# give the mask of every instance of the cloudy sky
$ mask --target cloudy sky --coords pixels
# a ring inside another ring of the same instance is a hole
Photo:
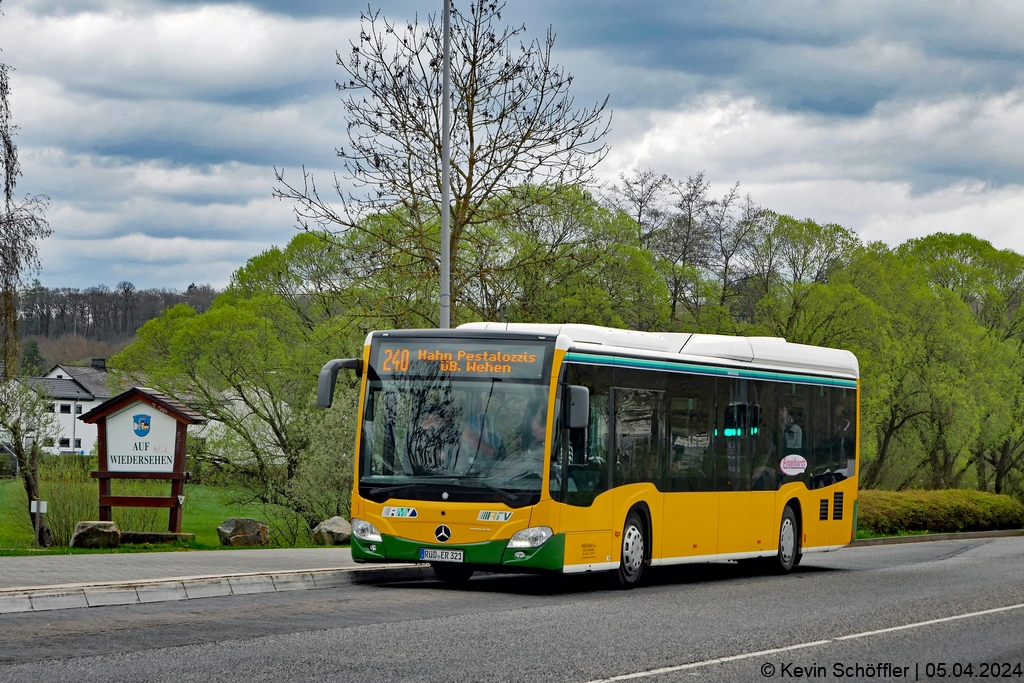
[[[680,178],[702,170],[722,193],[736,180],[761,204],[778,211],[846,225],[866,239],[894,242],[940,230],[972,233],[1024,253],[1024,7],[1019,0],[876,1],[778,0],[771,2],[650,0],[645,2],[510,0],[505,17],[539,38],[550,24],[557,34],[556,59],[572,73],[578,103],[591,103],[609,95],[614,114],[609,153],[598,173],[606,181],[632,169],[648,168]],[[302,164],[322,178],[341,168],[333,152],[343,141],[344,122],[333,80],[340,76],[334,55],[358,35],[358,9],[366,4],[347,0],[221,2],[138,0],[3,0],[0,22],[0,59],[14,67],[12,104],[24,170],[18,192],[49,194],[53,236],[42,245],[44,285],[83,287],[129,280],[141,287],[185,287],[191,282],[225,285],[232,270],[269,245],[284,245],[295,232],[290,206],[271,198],[274,165],[297,172]],[[441,4],[388,0],[373,5],[397,21],[435,12]]]

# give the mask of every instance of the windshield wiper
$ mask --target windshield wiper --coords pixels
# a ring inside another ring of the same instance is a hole
[[[500,495],[507,500],[511,502],[515,502],[519,499],[518,495],[492,485],[482,481],[476,481],[482,486]]]
[[[372,495],[386,494],[406,489],[424,486],[441,486],[445,485],[452,486],[467,485],[464,479],[461,481],[450,482],[445,484],[438,482],[430,482],[410,483],[398,485],[378,487],[370,489],[368,493]],[[515,502],[519,500],[519,496],[513,493],[479,480],[471,480],[475,483],[500,495],[509,502]]]
[[[368,490],[370,495],[377,495],[383,493],[389,493],[400,490],[421,486],[424,485],[419,483],[411,483],[407,484],[379,487]]]

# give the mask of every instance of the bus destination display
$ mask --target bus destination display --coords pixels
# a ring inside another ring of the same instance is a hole
[[[491,376],[524,379],[542,379],[546,348],[542,345],[508,344],[497,345],[493,343],[485,345],[469,343],[402,340],[382,343],[378,348],[374,365],[379,374],[396,376],[420,374],[437,369],[441,372],[457,376]]]

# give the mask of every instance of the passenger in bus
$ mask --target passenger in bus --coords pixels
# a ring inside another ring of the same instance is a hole
[[[546,424],[546,409],[542,402],[528,404],[524,413],[525,418],[518,431],[507,431],[502,433],[504,439],[492,458],[482,455],[477,457],[472,470],[495,481],[502,480],[501,486],[514,489],[521,488],[539,488],[542,477],[545,448]]]
[[[841,481],[853,475],[853,469],[850,465],[854,446],[854,427],[853,423],[846,414],[846,406],[841,402],[836,401],[833,418],[832,457],[835,467],[834,473],[835,481]]]
[[[507,444],[503,452],[499,454],[499,458],[518,459],[542,459],[544,455],[544,449],[546,434],[546,405],[540,401],[534,401],[527,405],[524,411],[525,418],[518,432],[519,440],[518,446]]]
[[[780,432],[782,436],[783,450],[783,455],[792,454],[800,454],[803,444],[803,433],[801,428],[793,419],[790,415],[787,407],[783,404],[779,409]]]

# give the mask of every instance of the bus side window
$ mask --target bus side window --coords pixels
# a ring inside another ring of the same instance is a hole
[[[805,458],[809,456],[807,446],[808,428],[807,430],[806,386],[793,383],[781,383],[778,388],[778,416],[775,429],[775,436],[782,458],[793,455]],[[804,472],[785,476],[790,481],[796,480],[809,481],[809,476],[806,469]]]
[[[669,379],[670,405],[670,427],[669,460],[667,468],[667,490],[683,492],[690,491],[713,491],[714,461],[712,446],[712,436],[714,429],[714,378],[689,375],[676,375]]]
[[[855,475],[856,404],[856,390],[851,388],[832,387],[831,454],[831,465],[834,477],[837,482]]]
[[[778,469],[778,453],[771,422],[778,413],[776,394],[777,386],[775,382],[757,381],[752,383],[757,403],[756,410],[751,417],[750,429],[753,440],[753,461],[751,471],[751,490],[776,490],[781,479]]]
[[[615,462],[614,485],[620,485],[643,482],[656,482],[658,478],[660,447],[663,441],[664,427],[663,407],[664,403],[664,391],[615,387],[614,392],[615,416]]]
[[[716,462],[715,469],[715,491],[750,491],[751,475],[752,424],[756,424],[758,409],[752,381],[743,379],[718,379],[717,384],[717,408],[719,412],[719,432],[715,441]]]
[[[830,426],[831,414],[829,402],[831,388],[823,386],[808,386],[810,416],[809,425],[810,431],[809,448],[810,454],[808,468],[810,472],[809,487],[815,489],[832,485],[835,481],[830,462],[831,455],[832,433]]]
[[[612,379],[612,369],[598,366],[568,365],[566,375],[566,383],[585,386],[590,390],[590,409],[589,424],[586,429],[567,430],[560,448],[569,450],[562,453],[567,471],[562,483],[562,494],[566,503],[578,506],[589,506],[597,495],[607,490],[610,446],[610,395]]]

